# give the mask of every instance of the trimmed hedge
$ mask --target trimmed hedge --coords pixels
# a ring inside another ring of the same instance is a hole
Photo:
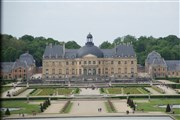
[[[108,101],[107,101],[109,105],[112,112],[116,112],[116,110],[113,104],[109,99]]]
[[[114,85],[111,87],[152,87],[148,84],[116,84],[118,85]]]
[[[67,109],[71,102],[70,99],[69,102],[68,100],[62,109],[61,109],[60,113],[66,113],[66,109]]]

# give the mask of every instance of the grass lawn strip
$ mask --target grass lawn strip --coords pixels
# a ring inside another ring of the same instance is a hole
[[[63,113],[61,114],[65,113],[69,113],[73,104],[71,101],[67,101],[64,106],[61,110],[60,113]]]
[[[141,92],[143,94],[147,94],[149,93],[141,88],[137,88],[137,90]]]
[[[156,86],[152,86],[153,89],[162,94],[164,94],[164,91],[160,88]]]
[[[125,87],[124,90],[124,94],[143,94],[138,90],[136,89],[138,88],[130,87]]]
[[[113,112],[109,104],[107,103],[109,102],[105,102],[105,106],[108,113],[113,113]]]
[[[124,89],[122,87],[121,90],[122,94],[124,94]]]
[[[13,87],[9,87],[3,86],[1,90],[1,93],[5,92],[11,89]]]
[[[17,114],[21,113],[28,114],[32,114],[32,111],[36,111],[34,112],[39,113],[40,111],[40,109],[39,104],[31,104],[26,102],[28,101],[22,100],[24,101],[21,100],[17,101],[19,100],[15,100],[13,101],[2,101],[1,104],[2,102],[2,107],[5,108],[20,108],[20,110],[10,111],[11,114]],[[4,112],[1,113],[4,114]]]
[[[112,102],[110,100],[106,102],[105,103],[105,104],[107,112],[112,113],[113,113],[117,112]]]
[[[158,111],[165,112],[166,108],[167,107],[163,108],[158,107],[158,105],[163,105],[167,106],[167,104],[171,104],[176,105],[178,104],[179,106],[180,102],[179,99],[152,99],[148,102],[145,102],[141,103],[137,102],[136,105],[137,103],[137,110],[140,111],[143,109],[145,109],[143,110],[148,112],[153,111]],[[175,111],[175,114],[180,114],[180,110],[177,108],[173,108],[173,111]]]
[[[70,103],[65,110],[64,113],[69,113],[71,110],[73,103],[71,101]]]
[[[121,88],[107,88],[109,94],[122,94]]]

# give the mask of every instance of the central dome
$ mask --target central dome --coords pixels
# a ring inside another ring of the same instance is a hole
[[[87,39],[87,43],[84,45],[86,46],[84,46],[78,50],[77,55],[77,57],[81,58],[82,57],[89,54],[95,55],[96,57],[101,58],[104,56],[103,53],[98,47],[94,46],[94,42],[93,44],[92,39],[93,38],[91,34],[88,34]]]

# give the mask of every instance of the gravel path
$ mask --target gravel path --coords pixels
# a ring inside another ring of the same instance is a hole
[[[82,115],[88,115],[97,114],[101,114],[106,113],[106,110],[104,101],[73,101],[73,104],[70,114],[74,114],[79,115],[77,114]],[[100,112],[98,112],[98,108],[100,108],[103,110]]]
[[[2,97],[7,97],[7,95],[8,91],[9,91],[11,96],[12,96],[12,93],[17,91],[22,88],[24,87],[17,87],[14,89],[15,88],[9,89],[11,90],[5,91],[2,95]]]
[[[128,110],[130,112],[132,112],[132,109],[128,106],[127,105],[127,101],[125,100],[111,100],[111,101],[115,107],[118,113],[119,112],[124,112],[124,113]]]
[[[28,93],[30,93],[35,89],[28,89],[26,90],[17,96],[26,96],[30,94]]]
[[[99,88],[97,89],[91,90],[93,89],[89,88],[85,89],[86,88],[81,88],[80,96],[81,95],[100,95]]]
[[[148,90],[149,90],[151,94],[162,94],[158,92],[157,91],[150,87],[144,87]]]
[[[61,109],[62,109],[66,102],[67,101],[51,101],[51,105],[43,112],[46,113],[60,113]]]
[[[171,88],[168,87],[163,85],[157,85],[158,87],[165,91],[165,94],[169,94],[174,95],[172,94],[176,95],[177,94],[176,91]]]

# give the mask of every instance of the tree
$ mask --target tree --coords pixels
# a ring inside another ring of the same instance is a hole
[[[113,47],[111,43],[107,41],[103,42],[100,46],[101,49],[109,49]]]
[[[10,112],[8,108],[7,108],[5,112],[5,115],[10,115]]]
[[[79,49],[81,46],[76,43],[75,41],[67,41],[69,42],[65,43],[65,48],[70,49]]]
[[[34,37],[30,35],[25,35],[19,38],[22,40],[29,41],[33,41],[34,39]]]
[[[167,104],[166,111],[167,112],[171,112],[171,109],[169,104]]]
[[[49,105],[51,105],[50,99],[47,100]]]
[[[44,111],[42,103],[40,103],[40,111],[43,112]]]

